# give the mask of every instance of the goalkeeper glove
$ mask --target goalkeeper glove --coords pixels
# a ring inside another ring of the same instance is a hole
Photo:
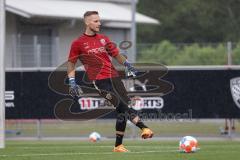
[[[70,86],[69,90],[69,94],[73,97],[80,97],[80,96],[83,92],[79,85],[76,84],[75,79],[76,78],[73,77],[69,78],[69,84]]]
[[[127,60],[123,63],[126,68],[125,67],[125,71],[127,78],[134,77],[136,77],[138,72]]]

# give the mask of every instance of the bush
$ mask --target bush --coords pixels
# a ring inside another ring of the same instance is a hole
[[[227,64],[227,50],[224,44],[218,43],[220,44],[206,44],[202,45],[198,44],[173,44],[168,41],[163,41],[158,44],[150,45],[152,46],[143,47],[140,51],[138,56],[137,57],[137,62],[144,62],[161,63],[167,65],[223,65]],[[240,58],[240,43],[239,43],[233,52],[234,54],[233,58],[235,64],[239,64]]]

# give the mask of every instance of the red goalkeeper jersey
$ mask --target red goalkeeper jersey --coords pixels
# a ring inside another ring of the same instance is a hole
[[[119,76],[118,75],[118,73],[111,62],[110,57],[108,56],[116,57],[119,53],[119,51],[116,46],[112,43],[111,42],[107,36],[100,34],[96,34],[92,36],[91,36],[84,34],[72,42],[71,49],[70,51],[68,60],[74,63],[76,63],[79,58],[82,64],[83,64],[89,79],[92,80],[97,80],[115,77]]]

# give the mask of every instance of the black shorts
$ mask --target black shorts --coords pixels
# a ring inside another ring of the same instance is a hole
[[[130,104],[130,99],[127,94],[127,92],[124,86],[123,82],[122,82],[120,77],[113,77],[115,78],[110,78],[99,80],[94,81],[94,85],[95,87],[98,91],[100,95],[109,101],[117,108],[120,106],[128,107],[129,102]]]

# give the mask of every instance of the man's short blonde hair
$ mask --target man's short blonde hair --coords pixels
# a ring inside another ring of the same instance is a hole
[[[94,15],[98,15],[98,11],[87,11],[85,12],[83,18],[84,16],[84,19],[89,16]]]

